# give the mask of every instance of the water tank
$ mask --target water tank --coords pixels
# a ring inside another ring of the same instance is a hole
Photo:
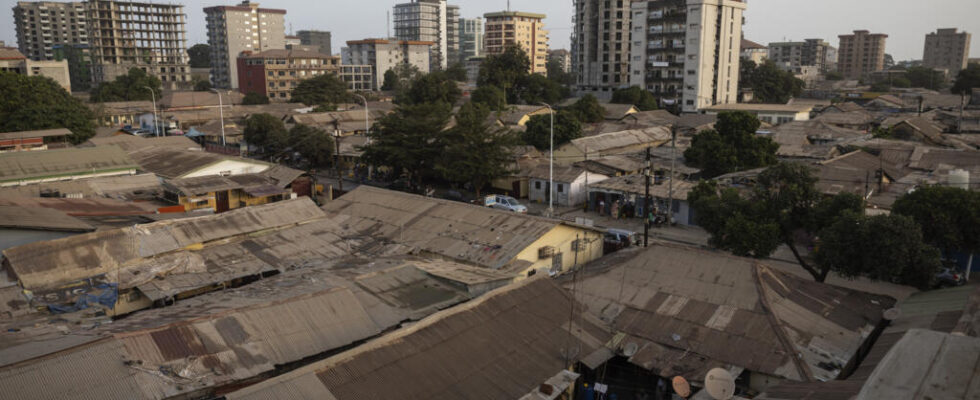
[[[949,185],[953,187],[969,190],[970,173],[966,170],[960,169],[956,169],[949,172]]]

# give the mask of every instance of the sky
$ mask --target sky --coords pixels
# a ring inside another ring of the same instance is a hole
[[[821,38],[837,46],[837,36],[859,29],[888,34],[886,52],[893,55],[896,61],[921,59],[926,34],[938,28],[958,28],[974,34],[971,47],[971,57],[980,58],[980,0],[747,0],[745,38],[765,45],[777,41]],[[287,9],[286,22],[295,31],[306,29],[330,30],[333,34],[333,49],[336,54],[346,41],[386,36],[385,14],[395,4],[407,0],[278,0],[261,2],[265,7]],[[546,14],[545,27],[550,30],[551,48],[569,48],[573,0],[511,0],[511,9]],[[206,43],[203,7],[236,4],[240,0],[183,0],[188,18],[188,47],[196,43]],[[459,5],[462,17],[473,18],[488,12],[506,9],[507,0],[449,0],[450,4]],[[17,45],[11,13],[6,18],[0,26],[0,39],[12,46]],[[10,11],[18,0],[0,0],[0,7]]]

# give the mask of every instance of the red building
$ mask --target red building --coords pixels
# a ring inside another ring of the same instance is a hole
[[[240,92],[244,94],[253,93],[258,93],[268,97],[270,101],[285,102],[290,101],[292,90],[298,85],[300,81],[326,73],[339,73],[340,67],[340,57],[332,56],[310,51],[294,50],[269,50],[258,53],[244,52],[238,57],[238,79]]]

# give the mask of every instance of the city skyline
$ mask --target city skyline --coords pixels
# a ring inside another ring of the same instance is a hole
[[[980,32],[980,25],[973,16],[980,14],[980,2],[965,0],[940,0],[932,2],[917,2],[909,0],[864,0],[859,2],[840,0],[830,0],[818,3],[789,0],[752,0],[748,5],[744,29],[746,39],[765,44],[783,40],[801,41],[807,38],[822,38],[835,47],[839,46],[838,36],[859,29],[888,34],[887,53],[892,54],[896,61],[921,59],[926,35],[940,28],[954,28],[975,34]],[[317,6],[306,1],[283,0],[275,2],[258,2],[264,6],[286,9],[286,33],[307,29],[327,30],[333,32],[334,54],[349,40],[385,37],[385,16],[399,0],[380,1],[374,0],[361,1],[362,6],[355,9],[321,15],[308,13],[306,9]],[[568,49],[571,31],[572,0],[512,0],[510,4],[513,10],[547,14],[544,25],[550,32],[550,47],[554,49]],[[218,5],[234,5],[240,1],[189,0],[182,2],[188,15],[188,47],[198,43],[208,43],[203,8]],[[463,18],[481,17],[484,13],[506,9],[507,1],[450,0],[450,4],[458,5]],[[17,0],[0,0],[0,5],[8,11],[6,28],[0,31],[0,38],[10,46],[17,46],[11,9],[16,5]],[[971,57],[980,57],[980,40],[971,43]],[[936,9],[955,9],[959,12],[936,13]],[[891,18],[874,18],[875,15],[887,15]],[[838,13],[843,9],[849,10],[846,14]]]

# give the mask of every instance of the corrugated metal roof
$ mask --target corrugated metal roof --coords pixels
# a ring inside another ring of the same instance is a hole
[[[37,207],[26,207],[11,205],[0,205],[0,228],[11,228],[76,232],[86,232],[95,230],[94,227],[76,218],[70,216],[60,211],[53,209]],[[6,199],[0,199],[1,204]]]
[[[8,249],[3,252],[9,263],[12,271],[24,287],[32,289],[51,288],[74,281],[112,272],[118,273],[119,267],[137,260],[180,249],[190,245],[308,221],[325,215],[307,197],[259,206],[243,208],[221,214],[167,221],[97,232],[44,242],[33,243]]]
[[[427,398],[479,399],[492,398],[520,398],[553,377],[566,367],[563,348],[575,348],[573,360],[593,352],[609,340],[610,336],[600,323],[587,316],[569,316],[569,310],[574,299],[549,279],[538,278],[501,288],[477,300],[433,315],[416,324],[349,351],[265,382],[228,394],[229,399],[289,398],[300,391],[322,393],[310,386],[309,376],[316,376],[324,387],[336,398],[416,399]],[[570,338],[567,331],[570,317],[574,320]]]
[[[202,168],[226,160],[271,167],[271,164],[256,160],[236,157],[230,157],[198,150],[189,150],[181,148],[152,146],[132,151],[130,155],[139,165],[142,170],[153,173],[166,179],[176,179]]]
[[[115,146],[105,146],[92,148],[75,148],[30,152],[14,152],[0,153],[0,182],[12,182],[45,178],[68,177],[80,175],[92,175],[115,171],[124,171],[134,169],[138,166],[123,150]]]
[[[660,126],[656,126],[637,129],[606,133],[571,140],[571,145],[582,151],[591,153],[600,152],[605,153],[619,149],[624,149],[635,150],[635,146],[641,146],[646,145],[652,147],[658,146],[663,143],[671,140],[671,132],[668,127]]]
[[[137,194],[148,194],[161,191],[161,182],[154,174],[137,174],[106,177],[95,177],[64,181],[46,182],[0,188],[0,197],[16,196],[29,197],[39,197],[43,194],[47,194],[56,192],[62,196],[73,196],[87,198],[97,196],[101,196],[117,198],[129,198]]]
[[[166,184],[172,187],[177,191],[186,196],[191,196],[205,194],[211,192],[237,189],[248,190],[256,188],[271,186],[277,189],[281,194],[282,190],[277,187],[279,182],[261,172],[257,174],[247,174],[227,176],[216,175],[188,178],[167,180]]]
[[[637,254],[630,260],[615,268],[583,280],[578,285],[591,312],[612,323],[617,330],[642,340],[638,345],[656,345],[658,350],[646,355],[638,353],[635,360],[643,367],[657,371],[673,371],[679,375],[700,373],[705,367],[722,364],[792,380],[832,379],[858,349],[881,318],[881,312],[895,302],[891,299],[817,283],[773,270],[753,260],[675,245],[659,244]],[[670,356],[678,351],[705,358],[703,362],[694,363]]]
[[[58,136],[63,136],[72,135],[71,131],[65,128],[58,128],[56,129],[39,130],[10,132],[0,132],[0,140],[22,139],[31,138],[38,138]]]
[[[171,147],[183,150],[192,149],[199,150],[201,146],[189,138],[182,136],[172,136],[150,137],[146,138],[127,134],[128,135],[118,135],[107,137],[96,137],[89,139],[89,143],[97,147],[113,145],[117,146],[128,152],[150,147]]]
[[[97,197],[85,198],[58,198],[10,196],[8,197],[0,197],[0,206],[11,206],[49,209],[58,211],[73,216],[90,216],[135,215],[155,213],[157,208],[152,204],[122,201],[114,199]]]
[[[323,207],[327,213],[336,216],[335,220],[349,229],[414,247],[458,261],[499,270],[509,263],[522,251],[562,222],[534,217],[468,204],[424,197],[401,192],[392,191],[361,185],[356,189],[332,201]]]
[[[637,174],[614,177],[597,182],[594,184],[590,182],[590,189],[597,189],[601,190],[644,195],[646,191],[645,175]],[[696,184],[693,182],[683,180],[675,177],[673,184],[673,197],[676,199],[686,200],[689,193]],[[649,192],[652,197],[663,198],[668,198],[670,194],[670,186],[666,180],[659,184],[654,184],[652,178]]]

